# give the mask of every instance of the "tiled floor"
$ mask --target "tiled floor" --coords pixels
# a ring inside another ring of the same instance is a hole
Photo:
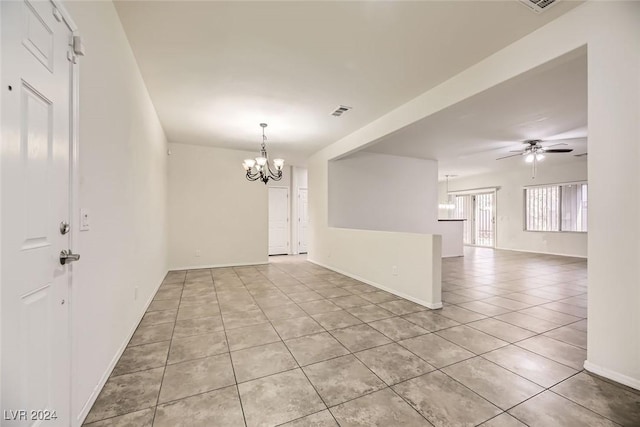
[[[586,262],[580,259],[468,248],[465,257],[443,261],[443,309],[433,311],[305,261],[303,257],[277,257],[267,266],[195,270],[169,273],[86,420],[89,426],[337,426],[582,426],[640,425],[640,393],[591,376],[581,369],[586,355]]]

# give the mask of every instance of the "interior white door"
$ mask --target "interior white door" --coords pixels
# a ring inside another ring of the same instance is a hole
[[[32,1],[1,1],[2,55],[2,83],[0,88],[2,105],[1,186],[1,308],[2,425],[21,426],[69,426],[70,380],[69,303],[70,281],[70,266],[60,264],[60,251],[69,249],[70,235],[61,233],[61,222],[69,222],[70,191],[71,63],[67,57],[72,34],[52,2]]]
[[[300,188],[298,191],[298,250],[299,253],[306,253],[307,251],[308,221],[309,223],[308,210],[308,190],[305,188]]]
[[[269,255],[275,255],[288,254],[289,244],[289,212],[288,204],[289,192],[288,188],[282,187],[269,187]]]

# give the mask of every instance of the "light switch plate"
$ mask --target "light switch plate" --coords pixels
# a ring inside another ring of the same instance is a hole
[[[80,211],[80,231],[89,231],[90,229],[90,213],[88,209],[81,208]]]

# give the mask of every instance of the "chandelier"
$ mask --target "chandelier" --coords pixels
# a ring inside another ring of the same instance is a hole
[[[447,174],[446,176],[445,174],[446,180],[446,199],[444,203],[440,203],[438,206],[439,209],[448,210],[453,210],[457,207],[456,206],[452,199],[451,195],[449,193],[449,178],[451,177],[455,177],[458,175],[453,175]]]
[[[244,159],[243,166],[246,172],[246,176],[247,180],[252,181],[261,180],[266,185],[269,180],[278,181],[282,178],[283,174],[282,171],[284,164],[284,159],[274,159],[273,164],[276,171],[272,170],[268,157],[266,146],[266,138],[264,130],[268,125],[265,123],[260,123],[262,130],[262,140],[260,156],[253,159]]]

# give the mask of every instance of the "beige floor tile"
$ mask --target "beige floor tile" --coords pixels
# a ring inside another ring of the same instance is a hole
[[[467,323],[476,321],[487,317],[481,314],[456,306],[447,306],[437,311],[437,315],[438,314],[460,323]]]
[[[283,342],[273,343],[232,352],[231,357],[237,382],[239,383],[293,369],[299,366]]]
[[[170,323],[175,322],[178,309],[168,310],[146,312],[141,321],[139,326],[143,327],[165,323]]]
[[[460,323],[441,315],[434,311],[423,311],[403,316],[403,318],[421,327],[430,332],[434,332],[440,330],[460,325]]]
[[[347,295],[349,296],[344,296],[331,299],[331,302],[344,309],[366,305],[370,305],[370,302],[356,295]]]
[[[475,353],[480,354],[508,345],[508,343],[485,333],[465,325],[462,325],[436,332],[434,333],[439,336],[455,343],[466,349]]]
[[[194,359],[220,354],[229,351],[224,332],[215,332],[213,333],[181,338],[176,337],[172,340],[169,354],[168,363],[172,364]]]
[[[302,318],[284,319],[273,321],[272,324],[282,339],[286,340],[325,331],[323,327],[310,317],[300,317]]]
[[[155,407],[163,376],[164,368],[158,368],[109,378],[85,420],[88,423],[125,414],[147,408]]]
[[[367,302],[368,305],[353,307],[345,310],[358,318],[362,321],[367,323],[382,319],[390,318],[396,315],[374,304],[370,304]]]
[[[435,371],[399,384],[392,388],[436,427],[453,426],[471,426],[479,424],[503,412],[498,408],[441,372]]]
[[[365,324],[340,329],[333,330],[329,332],[343,345],[352,352],[358,351],[389,343],[392,341],[376,330]]]
[[[208,333],[217,332],[224,330],[221,316],[213,316],[213,317],[194,319],[184,320],[176,322],[173,337],[183,337],[195,335],[199,335]]]
[[[130,347],[127,347],[116,365],[111,375],[114,376],[160,367],[165,365],[167,361],[167,357],[170,341],[161,342]]]
[[[513,345],[509,345],[488,353],[483,354],[483,357],[517,374],[546,388],[550,387],[575,374],[577,371],[569,367],[534,353]]]
[[[283,427],[339,427],[335,420],[332,414],[328,410],[324,410],[314,414],[306,416],[290,422],[280,425]]]
[[[378,305],[383,308],[397,315],[404,315],[421,311],[427,310],[427,308],[413,302],[402,299],[380,303]]]
[[[428,334],[405,340],[399,342],[399,344],[406,348],[424,360],[437,368],[440,368],[475,356],[474,354],[457,345],[434,334]]]
[[[446,367],[442,371],[500,408],[506,410],[543,391],[543,388],[501,367],[482,358],[477,357]]]
[[[214,422],[216,427],[235,427],[244,425],[244,419],[236,386],[231,386],[216,391],[205,393],[164,404],[158,406],[155,417],[154,427],[211,427]]]
[[[350,401],[331,408],[330,411],[338,421],[341,427],[367,427],[376,426],[385,427],[390,426],[417,427],[427,427],[431,424],[395,393],[389,389],[385,389]]]
[[[377,377],[363,364],[352,355],[346,355],[341,357],[310,365],[303,368],[305,373],[326,404],[329,406],[333,406],[380,389],[384,388],[385,384]]]
[[[305,292],[293,293],[288,295],[291,300],[297,303],[301,303],[306,302],[323,299],[325,298],[316,292],[308,290],[310,291],[303,291]]]
[[[162,387],[160,394],[159,403],[167,402],[222,388],[234,384],[235,380],[229,354],[223,354],[166,366]]]
[[[180,303],[180,299],[171,299],[167,300],[156,300],[152,301],[147,310],[147,312],[155,311],[170,310],[177,309]]]
[[[494,305],[493,305],[483,301],[472,301],[466,303],[458,304],[458,306],[463,308],[469,310],[482,314],[486,316],[494,316],[510,312],[513,310]]]
[[[535,335],[534,332],[521,328],[499,320],[493,318],[489,318],[466,324],[468,326],[486,333],[500,339],[511,343],[525,339]]]
[[[348,312],[344,310],[339,310],[341,311],[337,311],[312,315],[313,319],[322,325],[325,329],[330,330],[356,325],[363,322]]]
[[[528,427],[518,420],[507,413],[504,413],[480,425],[480,427]]]
[[[529,426],[534,427],[554,427],[558,426],[569,427],[612,427],[617,425],[605,418],[550,391],[546,391],[519,405],[509,411],[510,414]]]
[[[410,338],[428,333],[428,331],[419,326],[400,317],[391,318],[380,320],[369,323],[370,326],[382,333],[389,338],[394,341]]]
[[[301,370],[296,369],[267,377],[243,383],[238,386],[246,421],[248,427],[268,427],[288,422],[317,412],[327,408]]]
[[[287,304],[289,305],[266,307],[262,307],[264,314],[271,320],[286,319],[300,317],[306,317],[307,315],[301,308],[294,304]]]
[[[585,372],[582,372],[553,387],[552,391],[565,397],[599,414],[624,426],[640,425],[640,392],[631,391],[598,378]]]
[[[133,336],[129,343],[129,347],[146,344],[170,340],[173,334],[174,327],[174,323],[162,323],[162,324],[146,326],[139,326]]]
[[[232,312],[223,312],[223,316],[224,326],[226,330],[266,323],[269,321],[260,309],[254,310]]]
[[[134,412],[108,419],[87,424],[83,424],[83,426],[92,427],[152,427],[155,410],[154,408],[150,408]]]
[[[540,335],[518,342],[516,345],[570,367],[577,370],[582,369],[586,358],[586,350]]]
[[[220,309],[218,304],[205,304],[201,305],[194,305],[180,306],[178,311],[177,320],[184,320],[200,318],[209,317],[215,316],[220,314]]]
[[[323,299],[324,300],[311,301],[298,304],[304,311],[310,315],[312,315],[341,310],[341,308],[336,305],[329,300]]]
[[[360,297],[372,303],[377,304],[400,299],[399,297],[384,291],[374,291],[369,293],[364,294],[360,294]]]
[[[587,350],[587,335],[586,331],[582,331],[566,326],[564,327],[558,328],[545,333],[543,335],[581,348]]]
[[[303,366],[348,354],[350,352],[326,331],[318,334],[309,335],[285,341],[285,343],[297,361],[300,366]]]
[[[270,323],[264,323],[262,324],[229,330],[226,334],[230,350],[233,351],[280,341],[280,337]]]
[[[355,353],[355,356],[388,385],[392,385],[424,374],[435,370],[435,368],[398,344],[390,344]]]
[[[518,312],[513,312],[495,316],[495,319],[500,320],[525,329],[530,330],[536,333],[543,333],[552,329],[558,328],[561,325]]]

